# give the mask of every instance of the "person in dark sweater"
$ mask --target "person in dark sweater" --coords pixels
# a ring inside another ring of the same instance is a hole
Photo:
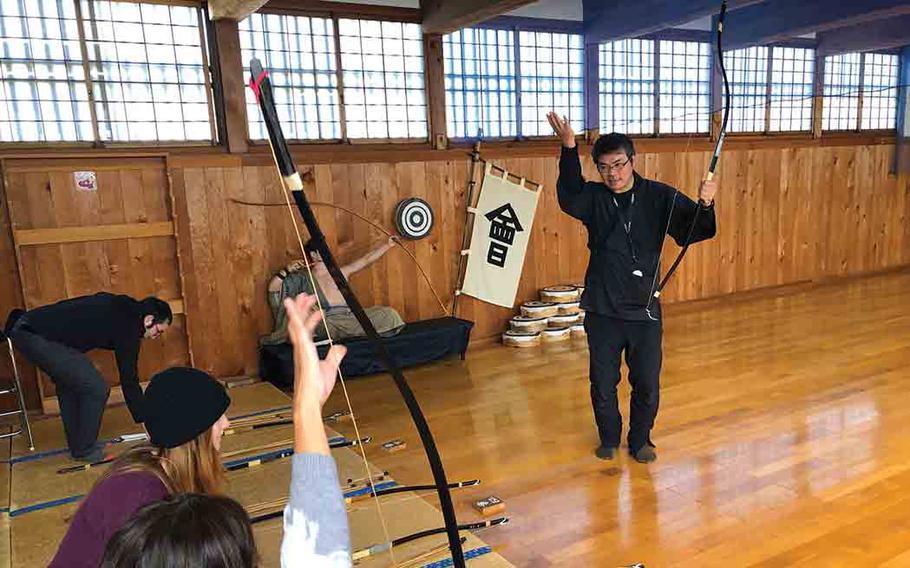
[[[172,495],[161,501],[156,501],[140,509],[132,519],[113,535],[108,543],[100,568],[181,567],[254,568],[258,565],[257,551],[250,519],[242,505],[227,497],[195,493]]]
[[[562,143],[557,186],[558,201],[562,210],[583,223],[587,230],[590,255],[580,307],[586,311],[585,326],[589,346],[591,398],[601,444],[595,452],[600,459],[613,459],[620,443],[622,424],[616,389],[621,377],[621,357],[624,351],[631,385],[630,420],[627,440],[630,454],[641,463],[652,463],[657,457],[650,436],[657,415],[659,402],[659,382],[662,360],[662,328],[660,304],[653,296],[660,278],[661,252],[665,235],[669,234],[680,246],[684,244],[692,226],[691,243],[712,238],[717,233],[713,201],[718,186],[712,181],[703,181],[699,189],[697,203],[669,185],[641,177],[634,169],[635,146],[626,135],[614,133],[601,136],[594,144],[592,157],[602,180],[596,182],[584,180],[573,129],[567,119],[550,112],[547,119]]]
[[[231,400],[222,385],[206,373],[194,368],[174,367],[153,375],[145,394],[145,426],[150,442],[131,449],[116,459],[84,498],[72,520],[49,568],[97,568],[102,560],[108,541],[143,507],[171,496],[187,493],[220,494],[224,485],[224,468],[219,454],[223,432],[230,424],[225,414]]]
[[[144,421],[143,394],[139,381],[137,365],[142,338],[155,339],[167,330],[172,320],[172,311],[166,302],[153,297],[138,301],[128,296],[104,293],[74,298],[27,311],[12,325],[9,335],[14,345],[25,357],[48,375],[55,384],[64,428],[71,456],[78,460],[92,462],[103,459],[103,452],[96,442],[110,389],[104,378],[85,355],[88,350],[99,349],[113,350],[116,357],[122,391],[130,413],[137,424]]]

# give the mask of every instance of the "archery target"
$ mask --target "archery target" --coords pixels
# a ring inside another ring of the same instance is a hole
[[[429,235],[434,223],[434,217],[433,212],[429,204],[425,201],[419,198],[410,198],[400,201],[396,208],[395,217],[395,222],[397,230],[403,237],[414,240],[421,239]]]

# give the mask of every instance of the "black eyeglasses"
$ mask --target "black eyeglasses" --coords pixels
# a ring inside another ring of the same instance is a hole
[[[621,170],[625,166],[632,160],[631,155],[628,159],[623,162],[619,163],[610,164],[606,164],[599,162],[596,163],[596,166],[599,173],[604,173]]]

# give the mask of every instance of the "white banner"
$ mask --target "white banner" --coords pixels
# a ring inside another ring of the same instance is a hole
[[[508,173],[503,171],[501,176],[492,172],[491,163],[487,161],[480,195],[474,213],[474,221],[467,267],[461,292],[492,304],[511,308],[514,304],[541,187],[535,190],[527,189],[524,178],[518,183],[510,181]]]

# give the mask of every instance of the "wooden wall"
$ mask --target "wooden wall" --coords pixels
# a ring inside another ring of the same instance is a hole
[[[894,146],[887,144],[857,145],[823,145],[811,141],[794,144],[729,143],[722,157],[717,178],[721,186],[717,200],[718,238],[693,247],[664,296],[666,302],[697,299],[791,283],[866,273],[910,264],[910,196],[906,180],[888,175]],[[183,274],[188,328],[195,364],[221,377],[257,373],[257,337],[270,331],[271,318],[265,299],[265,286],[273,271],[301,255],[286,207],[241,206],[230,199],[275,203],[284,199],[269,155],[255,149],[243,156],[183,151],[170,153],[168,161]],[[451,299],[464,219],[464,194],[469,163],[465,151],[377,152],[338,150],[297,154],[299,166],[313,172],[314,181],[308,192],[311,200],[337,204],[354,210],[391,230],[393,209],[398,200],[415,195],[430,201],[438,220],[430,238],[408,244],[446,302]],[[546,186],[539,204],[517,303],[534,297],[541,286],[581,281],[587,261],[584,227],[559,211],[555,196],[557,152],[554,146],[489,151],[494,163]],[[393,305],[408,321],[440,315],[440,309],[414,265],[404,252],[393,249],[380,261],[351,280],[363,303]],[[636,163],[639,173],[676,185],[692,196],[710,158],[706,143],[689,152],[662,150],[644,145]],[[331,246],[342,262],[352,259],[385,240],[385,236],[347,213],[327,208],[316,209]],[[475,321],[474,341],[490,340],[500,334],[512,312],[464,297],[458,315]],[[0,266],[4,279],[0,310],[18,304],[15,262],[11,262],[7,228],[0,237]],[[665,267],[676,253],[676,245],[667,245]],[[587,176],[593,177],[590,159],[584,159]],[[6,222],[6,210],[0,210],[0,222]]]
[[[724,152],[717,178],[722,186],[717,200],[718,238],[693,247],[664,296],[666,302],[703,298],[803,281],[877,271],[910,263],[910,197],[906,183],[889,175],[893,145],[734,148]],[[195,281],[186,283],[190,325],[200,331],[193,341],[197,363],[223,376],[256,372],[256,337],[270,331],[271,319],[265,301],[265,286],[271,272],[300,255],[286,208],[251,207],[230,202],[230,198],[261,202],[279,202],[283,199],[274,166],[262,155],[172,159],[175,196],[187,209],[177,214],[185,225],[182,255]],[[447,302],[454,288],[457,252],[461,244],[468,160],[446,152],[447,160],[308,163],[299,155],[299,166],[314,171],[315,184],[308,189],[310,199],[348,207],[390,229],[393,207],[401,199],[415,195],[427,199],[437,213],[437,225],[429,239],[407,243]],[[558,210],[555,194],[558,155],[551,147],[531,156],[496,158],[497,165],[544,184],[517,302],[535,297],[540,286],[581,281],[587,261],[584,227]],[[351,280],[364,303],[397,307],[407,321],[440,315],[440,309],[409,258],[394,248],[384,259]],[[693,194],[709,160],[708,151],[642,153],[636,167],[645,176],[663,180]],[[339,210],[317,209],[324,230],[341,261],[350,260],[386,238],[366,224]],[[513,312],[464,297],[458,315],[475,321],[474,341],[496,337]],[[667,245],[665,267],[676,253],[676,245]],[[593,176],[590,160],[585,160],[586,176]]]
[[[32,308],[99,291],[127,294],[138,299],[151,295],[169,301],[179,314],[182,310],[182,296],[165,159],[163,155],[158,157],[104,158],[24,158],[3,160],[4,202],[3,215],[10,221],[1,250],[4,269],[10,262],[14,271],[4,283],[2,318],[13,307]],[[144,342],[139,363],[140,376],[146,378],[163,367],[190,363],[183,316],[176,315],[170,330],[159,340]],[[113,387],[120,383],[112,352],[98,351],[91,354],[92,359]],[[96,189],[89,191],[76,189],[73,171],[92,170],[96,175]],[[44,376],[38,394],[45,397],[46,408],[55,408],[54,384]],[[34,369],[25,365],[29,386],[29,399],[34,403]],[[13,241],[19,245],[18,266],[12,247]]]

